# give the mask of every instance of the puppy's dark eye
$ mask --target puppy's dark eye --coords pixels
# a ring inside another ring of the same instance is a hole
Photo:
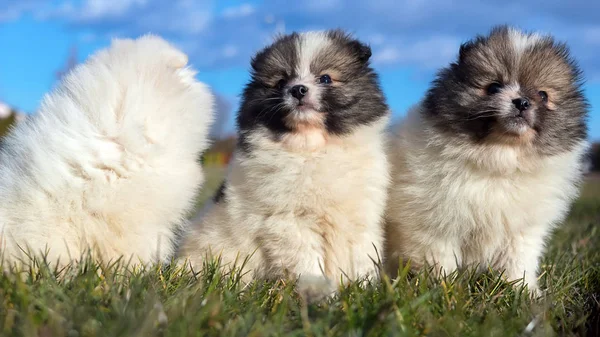
[[[494,82],[490,84],[487,89],[487,93],[490,95],[492,95],[496,94],[500,92],[503,86],[499,83],[498,82]]]
[[[330,76],[326,74],[323,74],[325,75],[320,76],[317,82],[320,84],[331,84],[332,82],[332,80]]]
[[[276,85],[276,88],[280,90],[284,88],[286,84],[287,83],[285,79],[282,79],[278,81]]]
[[[543,102],[547,102],[548,100],[548,96],[547,92],[543,91],[539,91],[538,94],[542,100]]]

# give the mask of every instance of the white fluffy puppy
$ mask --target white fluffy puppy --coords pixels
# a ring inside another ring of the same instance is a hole
[[[570,57],[565,45],[554,41],[551,37],[524,33],[512,28],[497,27],[487,36],[477,38],[463,45],[457,62],[442,70],[420,106],[411,111],[400,127],[391,148],[392,176],[393,181],[387,214],[387,266],[395,273],[399,259],[411,259],[414,266],[419,267],[426,262],[448,272],[464,266],[477,265],[484,269],[490,266],[504,272],[509,280],[524,278],[530,290],[536,290],[538,264],[545,242],[554,226],[563,220],[573,199],[578,195],[578,184],[582,176],[582,158],[587,147],[586,128],[587,104],[582,92],[580,72]]]
[[[122,257],[143,263],[167,260],[174,252],[175,230],[183,224],[185,215],[191,208],[197,190],[204,179],[198,155],[208,146],[207,136],[213,117],[213,97],[208,88],[194,79],[194,71],[186,67],[187,56],[160,38],[148,35],[135,40],[116,40],[110,47],[95,54],[65,77],[57,88],[43,100],[40,111],[19,124],[3,142],[0,154],[0,249],[6,263],[29,259],[26,254],[48,253],[49,262],[65,262],[78,258],[90,248],[98,258],[107,261]]]
[[[343,275],[353,278],[376,274],[375,264],[383,248],[383,214],[389,184],[384,132],[388,117],[388,109],[376,75],[369,65],[370,48],[340,31],[328,31],[285,35],[256,55],[252,62],[252,79],[246,87],[237,120],[240,131],[238,146],[228,176],[214,203],[185,238],[180,257],[190,259],[198,268],[207,257],[220,255],[225,265],[231,265],[237,258],[239,263],[253,253],[247,265],[250,277],[273,278],[288,275],[306,280],[323,280],[323,275],[338,282]]]

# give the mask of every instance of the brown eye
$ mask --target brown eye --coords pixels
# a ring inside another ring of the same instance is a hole
[[[278,81],[275,87],[280,90],[284,88],[287,82],[285,79],[282,79]]]
[[[320,76],[318,80],[316,81],[320,84],[331,84],[333,82],[330,76],[331,75],[325,74],[321,76]]]
[[[543,102],[547,102],[548,100],[548,96],[547,92],[543,91],[539,91],[538,94],[542,100]]]
[[[496,94],[500,92],[503,86],[499,83],[498,82],[494,82],[490,84],[487,89],[487,93],[490,95],[492,95]]]

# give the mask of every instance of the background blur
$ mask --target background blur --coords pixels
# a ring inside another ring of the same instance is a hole
[[[396,117],[403,115],[407,108],[419,100],[428,86],[437,68],[444,66],[456,56],[460,43],[479,33],[485,33],[495,24],[513,24],[525,29],[551,33],[569,44],[587,77],[586,90],[592,106],[590,125],[592,139],[600,141],[600,16],[600,1],[569,1],[541,0],[496,2],[468,0],[459,1],[391,0],[304,0],[300,1],[274,0],[255,1],[225,0],[0,0],[0,135],[9,123],[35,111],[42,97],[63,73],[98,49],[107,46],[113,37],[135,37],[150,32],[161,35],[177,45],[190,55],[190,61],[200,71],[199,78],[211,86],[219,98],[219,117],[213,131],[213,138],[226,140],[216,144],[213,153],[207,155],[206,160],[225,163],[234,141],[230,137],[235,133],[234,116],[242,88],[247,80],[250,56],[267,44],[276,33],[342,27],[373,46],[373,66],[379,71],[383,87]]]

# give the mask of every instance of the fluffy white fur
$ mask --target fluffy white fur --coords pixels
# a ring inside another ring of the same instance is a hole
[[[399,127],[390,148],[390,159],[392,166],[392,183],[387,213],[386,244],[387,266],[391,272],[396,272],[399,259],[411,259],[413,265],[420,266],[426,262],[448,272],[467,265],[478,265],[483,269],[490,266],[498,270],[505,270],[505,276],[511,280],[523,278],[533,292],[537,289],[537,269],[546,239],[554,226],[563,220],[573,199],[578,195],[578,185],[582,171],[581,158],[588,145],[583,142],[571,152],[549,157],[541,157],[528,151],[526,146],[502,145],[476,145],[451,141],[435,130],[422,119],[418,107],[411,111]]]
[[[213,97],[207,87],[194,79],[194,71],[186,67],[187,56],[158,37],[145,36],[135,40],[115,40],[110,48],[96,53],[85,63],[75,68],[50,95],[46,96],[38,113],[17,126],[4,142],[0,158],[0,221],[1,251],[8,262],[27,261],[26,252],[36,254],[47,251],[49,262],[76,260],[91,247],[96,257],[106,261],[122,257],[143,263],[168,259],[174,252],[175,230],[183,224],[185,213],[190,210],[195,193],[204,179],[198,160],[200,152],[208,146],[207,136],[213,117]]]
[[[246,257],[253,254],[246,266],[248,279],[252,277],[270,278],[283,276],[285,270],[292,276],[300,276],[300,286],[310,291],[310,287],[322,287],[316,293],[323,291],[323,275],[334,281],[346,276],[353,278],[377,274],[374,261],[381,257],[383,246],[383,217],[389,181],[388,165],[385,153],[384,129],[387,118],[382,118],[379,122],[358,128],[353,134],[342,138],[331,138],[318,149],[292,151],[285,143],[272,141],[266,133],[255,132],[249,140],[253,148],[250,156],[237,152],[226,181],[225,200],[210,206],[187,235],[180,256],[189,259],[193,266],[200,267],[207,257],[221,256],[222,264],[231,266],[237,260],[239,266]]]

